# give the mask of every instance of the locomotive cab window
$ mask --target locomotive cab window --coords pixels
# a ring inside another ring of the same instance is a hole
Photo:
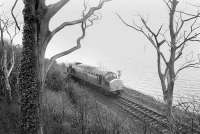
[[[108,72],[107,74],[106,72],[105,79],[108,81],[110,81],[117,78],[117,75],[116,74],[112,72]]]

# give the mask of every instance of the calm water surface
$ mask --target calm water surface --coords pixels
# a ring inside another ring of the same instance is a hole
[[[162,92],[159,78],[157,73],[155,69],[149,68],[150,69],[138,70],[138,72],[133,71],[131,71],[135,73],[128,73],[127,76],[123,76],[122,79],[123,79],[125,84],[130,87],[145,94],[150,95],[158,99],[162,99]],[[195,100],[200,102],[200,69],[194,69],[192,70],[188,70],[181,73],[175,82],[174,95],[175,102],[180,101],[184,101],[188,100],[190,101]],[[135,74],[138,74],[137,77],[132,76]],[[133,79],[131,81],[131,78],[135,78]]]
[[[139,60],[138,61],[131,64],[128,62],[124,61],[122,62],[126,64],[117,64],[114,66],[112,66],[116,64],[112,63],[114,64],[106,63],[105,63],[110,70],[116,70],[121,67],[122,73],[122,78],[125,84],[129,87],[148,95],[150,95],[157,99],[161,99],[162,101],[162,92],[159,78],[157,72],[157,68],[155,63],[140,63],[143,61]],[[174,98],[175,102],[180,101],[190,101],[194,99],[200,103],[200,69],[188,69],[179,74],[179,75],[175,83]],[[110,68],[109,65],[109,64],[110,64]]]

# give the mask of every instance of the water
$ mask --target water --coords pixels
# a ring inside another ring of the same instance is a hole
[[[198,101],[200,104],[200,69],[196,69],[194,70],[188,70],[181,73],[175,82],[174,93],[174,102],[176,103],[182,101]],[[124,80],[125,85],[143,93],[148,95],[152,96],[157,99],[162,100],[162,93],[160,81],[157,73],[155,69],[149,68],[147,69],[141,70],[134,74],[137,74],[138,73],[142,75],[134,80],[135,81],[128,79],[134,76],[132,76],[128,75],[121,78]]]
[[[104,65],[107,65],[106,68],[115,71],[120,68],[122,72],[122,77],[121,77],[126,86],[150,96],[152,96],[157,99],[162,100],[162,91],[160,82],[157,71],[156,63],[148,62],[142,62],[142,60],[134,60],[134,63],[130,63],[127,59],[127,61],[123,61],[122,60],[123,64],[115,64],[115,62],[109,63],[111,62],[104,63]],[[179,74],[179,75],[175,82],[174,93],[174,103],[176,103],[182,101],[198,101],[200,104],[200,69],[187,69]]]

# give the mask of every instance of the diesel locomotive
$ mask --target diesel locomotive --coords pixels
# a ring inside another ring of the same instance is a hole
[[[69,64],[67,71],[68,69],[68,74],[73,77],[80,80],[88,83],[95,86],[99,87],[98,89],[103,91],[106,95],[111,95],[109,94],[115,95],[119,95],[122,90],[123,90],[124,86],[122,80],[118,77],[116,73],[110,71],[106,71],[102,70],[99,68],[92,66],[87,65],[80,63]]]

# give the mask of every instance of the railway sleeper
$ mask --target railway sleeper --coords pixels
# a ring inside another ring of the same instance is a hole
[[[145,123],[146,124],[150,125],[149,126],[162,134],[168,134],[166,133],[161,132],[163,131],[164,128],[162,128],[162,130],[160,130],[162,126],[159,126],[161,125],[157,123],[157,125],[155,122],[154,126],[151,124],[150,123],[149,118],[145,120],[144,119],[144,115],[140,116],[142,115],[137,112],[133,111],[128,108],[128,109],[121,105],[117,104],[119,106],[125,111],[129,113],[132,113],[130,114],[139,120]]]
[[[125,100],[126,101],[127,101],[133,105],[140,107],[140,109],[143,109],[152,113],[152,114],[156,114],[162,116],[164,119],[165,117],[165,116],[150,109],[149,109],[146,107],[142,105],[136,103],[132,101],[128,100],[128,98],[121,97],[121,99]]]
[[[145,121],[150,122],[148,123],[156,121],[158,125],[159,123],[160,125],[160,123],[157,118],[149,117],[152,115],[149,115],[145,114],[140,112],[142,111],[139,111],[130,107],[129,107],[125,109],[129,109],[132,113],[136,113],[134,114]],[[137,111],[139,112],[136,112]]]
[[[148,109],[133,102],[129,100],[122,98],[121,99],[121,100],[124,106],[125,104],[127,108],[128,106],[128,108],[133,114],[133,110],[136,116],[137,116],[142,119],[146,122],[150,122],[152,127],[157,127],[161,125],[163,127],[168,126],[166,126],[168,121],[167,120],[165,116],[163,115]],[[183,132],[188,132],[186,131],[191,130],[191,127],[185,124],[181,124],[182,127],[179,127],[178,129]],[[200,130],[197,128],[193,128],[193,134],[200,134]],[[153,122],[152,124],[152,119],[150,121],[149,118],[154,118],[153,119],[153,120],[157,120],[158,123]],[[168,132],[167,128],[166,130],[165,128],[162,133],[167,134]],[[137,113],[134,111],[138,111],[140,113]],[[150,116],[151,117],[146,117],[146,116]]]
[[[147,114],[143,111],[137,109],[131,106],[129,105],[131,104],[128,104],[123,101],[124,102],[122,102],[124,106],[125,104],[128,108],[130,110],[135,113],[136,110],[137,112],[137,116],[141,118],[141,119],[145,119],[143,118],[147,117],[149,121],[149,119],[150,119],[154,121],[157,121],[160,126],[167,127],[167,122],[163,122],[163,121],[158,119],[154,117],[151,116],[153,115],[149,115]]]
[[[154,112],[147,110],[143,108],[140,108],[138,105],[137,107],[133,107],[136,109],[143,112],[144,113],[149,115],[150,116],[151,116],[157,120],[159,120],[159,121],[167,123],[167,119],[162,116],[159,116],[161,115]],[[129,104],[131,105],[130,102]],[[124,101],[124,100],[123,99],[123,101]]]
[[[128,107],[129,107],[130,110],[135,111],[135,110],[138,111],[141,114],[142,113],[144,116],[151,116],[151,118],[153,118],[153,120],[161,120],[159,119],[159,116],[157,116],[155,117],[156,116],[151,114],[153,114],[143,111],[140,109],[130,106],[125,103],[122,103]],[[153,116],[153,117],[152,117]]]
[[[137,108],[146,112],[150,114],[154,115],[158,117],[162,117],[161,116],[163,117],[164,116],[154,111],[148,109],[144,107],[139,105],[132,102],[133,103],[129,102],[128,103],[134,106],[136,107],[134,108]]]
[[[159,115],[158,114],[160,115],[158,116],[164,116],[154,111],[147,109],[149,108],[143,107],[143,106],[133,102],[127,99],[123,98],[123,101],[128,101],[126,102],[133,106],[140,109],[150,113],[153,114]],[[121,99],[122,101],[122,98]]]

